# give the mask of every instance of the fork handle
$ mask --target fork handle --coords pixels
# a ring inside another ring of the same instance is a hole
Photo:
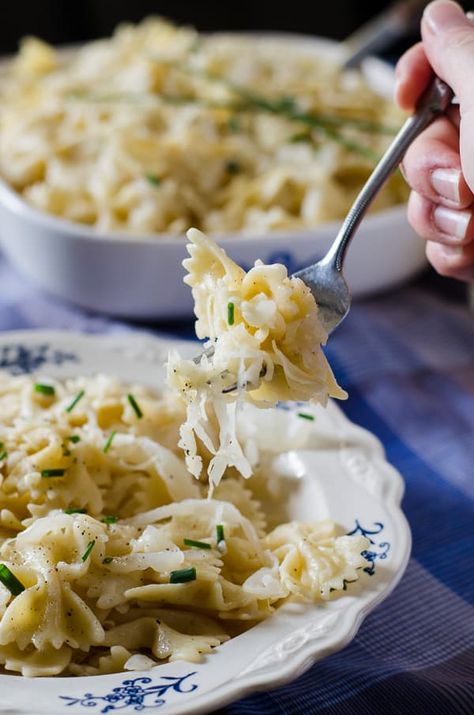
[[[418,101],[414,114],[408,118],[377,165],[351,207],[332,245],[323,260],[324,263],[332,263],[339,273],[342,269],[347,249],[362,219],[368,208],[385,182],[399,165],[409,147],[418,136],[436,117],[445,112],[452,100],[453,93],[450,87],[439,78],[435,77]]]

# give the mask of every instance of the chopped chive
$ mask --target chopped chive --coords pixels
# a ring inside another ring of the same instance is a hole
[[[211,549],[211,545],[207,543],[200,541],[187,538],[183,538],[183,543],[188,546],[203,549]]]
[[[0,564],[0,581],[15,597],[25,590],[25,586],[19,581],[5,564]]]
[[[229,325],[233,325],[234,323],[235,316],[234,315],[234,304],[233,302],[229,302],[227,306],[227,321]]]
[[[237,115],[232,115],[228,121],[228,126],[229,130],[233,133],[235,133],[239,132],[241,128],[241,124],[240,119]]]
[[[77,435],[72,435],[66,438],[66,439],[75,444],[79,442],[81,438]]]
[[[64,476],[66,470],[62,468],[57,468],[53,469],[46,469],[41,471],[41,477],[43,478],[47,478],[60,477]]]
[[[216,524],[216,539],[217,543],[219,543],[225,540],[224,532],[224,528],[222,524],[218,524],[217,526]]]
[[[128,400],[134,411],[138,419],[140,419],[143,417],[143,413],[136,401],[133,395],[129,393],[127,396]]]
[[[151,184],[155,186],[159,186],[161,182],[161,178],[153,174],[147,174],[145,178]]]
[[[288,141],[291,143],[302,143],[311,142],[312,140],[311,134],[310,134],[306,132],[299,132],[301,133],[296,133],[289,137]]]
[[[306,413],[297,413],[297,416],[303,419],[309,420],[310,421],[314,421],[314,419],[315,419],[313,415]]]
[[[283,111],[294,111],[298,109],[296,99],[294,96],[288,95],[283,95],[277,101],[277,106]]]
[[[116,430],[113,430],[109,436],[104,446],[103,450],[104,454],[108,452],[112,444],[112,442],[116,434]]]
[[[82,562],[85,562],[91,553],[95,545],[96,542],[97,541],[93,540],[88,543],[85,551],[81,558]]]
[[[0,455],[0,461],[3,461],[8,455],[8,453],[5,449]]]
[[[87,514],[87,509],[83,508],[68,508],[63,510],[65,514],[71,515],[74,514]]]
[[[34,388],[35,392],[41,393],[45,395],[51,396],[55,395],[55,390],[54,386],[46,384],[40,383],[35,383]]]
[[[195,567],[190,567],[178,570],[171,571],[170,576],[170,584],[176,584],[189,582],[195,580],[197,576]]]
[[[101,521],[107,525],[116,523],[118,519],[116,516],[110,515],[108,516],[103,517]]]
[[[109,564],[113,561],[113,557],[105,557],[102,562],[102,563],[106,565]]]
[[[70,413],[85,394],[85,390],[81,390],[74,398],[70,404],[66,409],[66,412]]]
[[[236,161],[234,160],[228,160],[225,165],[226,172],[232,175],[236,175],[240,173],[242,169],[241,165]]]

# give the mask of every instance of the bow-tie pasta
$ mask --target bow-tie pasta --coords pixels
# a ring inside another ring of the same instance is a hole
[[[0,78],[0,174],[28,203],[43,211],[96,228],[98,237],[105,232],[128,232],[130,236],[153,235],[158,243],[165,234],[179,236],[192,225],[213,233],[268,235],[275,230],[293,231],[343,217],[403,118],[395,105],[375,92],[362,71],[340,72],[340,65],[298,40],[196,33],[191,27],[178,27],[155,16],[135,25],[121,23],[111,37],[62,52],[35,38],[25,38],[14,61],[2,63]],[[405,201],[407,193],[402,177],[396,175],[387,182],[375,204],[376,210]]]
[[[248,487],[269,484],[276,489],[276,462],[290,444],[303,447],[311,428],[292,413],[277,414],[272,435],[257,421],[263,412],[248,404],[236,420],[242,419],[248,433],[253,423],[256,431],[252,438],[259,449],[260,463],[251,482],[246,482],[233,470],[227,471],[211,499],[207,498],[208,484],[195,479],[187,469],[178,441],[180,425],[186,415],[182,400],[172,395],[159,395],[139,385],[125,385],[102,375],[62,381],[0,376],[0,667],[26,676],[87,675],[146,669],[166,660],[198,661],[213,648],[271,614],[286,599],[320,600],[355,578],[365,561],[361,554],[369,542],[364,537],[337,535],[333,524],[287,524],[269,532],[260,495]],[[199,457],[209,461],[209,454],[203,446]],[[281,432],[277,447],[272,438]]]
[[[224,250],[199,231],[192,229],[188,233],[190,258],[183,261],[188,273],[184,281],[191,286],[195,305],[197,337],[208,339],[205,352],[200,361],[184,360],[176,353],[170,354],[168,364],[168,383],[183,396],[187,405],[187,418],[181,428],[181,443],[189,471],[199,478],[204,463],[198,452],[197,439],[202,443],[211,456],[207,470],[211,487],[218,484],[227,467],[235,467],[245,478],[252,474],[252,457],[244,452],[236,432],[236,411],[239,398],[250,400],[257,406],[268,407],[285,400],[302,401],[325,404],[330,396],[344,399],[347,395],[338,385],[321,347],[328,340],[318,316],[318,307],[311,292],[301,279],[288,277],[287,270],[282,264],[265,265],[259,261],[247,273],[228,257]]]

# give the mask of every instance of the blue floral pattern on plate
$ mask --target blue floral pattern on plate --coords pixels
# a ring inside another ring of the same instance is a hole
[[[52,347],[46,343],[35,345],[27,345],[19,343],[13,344],[0,345],[0,369],[6,370],[13,375],[19,375],[30,374],[47,364],[57,365],[59,366],[67,362],[72,362],[76,363],[80,362],[76,353],[72,352],[68,352]]]
[[[359,534],[368,538],[370,543],[375,548],[370,548],[363,551],[362,555],[370,564],[362,570],[371,576],[375,574],[375,563],[377,559],[385,560],[391,547],[390,543],[385,541],[377,543],[371,536],[379,535],[384,530],[384,524],[380,522],[374,522],[372,529],[367,529],[362,526],[357,519],[355,521],[356,525],[352,531],[348,532],[348,535]]]
[[[99,713],[104,713],[130,708],[135,711],[141,711],[145,709],[161,707],[167,702],[163,697],[170,690],[181,694],[190,693],[199,687],[196,683],[188,684],[187,689],[183,688],[183,683],[197,673],[192,672],[180,677],[174,676],[161,676],[159,680],[168,682],[150,685],[154,680],[150,677],[142,677],[124,680],[121,685],[114,688],[108,693],[104,695],[95,695],[86,692],[83,697],[59,696],[69,706],[77,705],[90,708],[106,703]]]

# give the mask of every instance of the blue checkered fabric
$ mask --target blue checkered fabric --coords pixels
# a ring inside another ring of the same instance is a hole
[[[220,711],[221,715],[409,715],[474,714],[474,500],[474,316],[463,303],[451,301],[424,281],[354,305],[350,316],[331,338],[328,354],[340,382],[351,396],[341,406],[353,421],[374,432],[384,444],[389,461],[403,474],[407,485],[403,505],[413,533],[413,554],[405,575],[393,594],[364,622],[356,638],[347,648],[315,665],[295,682],[274,691],[257,693]],[[0,259],[0,330],[36,328],[68,329],[110,333],[137,329],[129,324],[86,313],[39,294]],[[151,331],[192,338],[192,321],[146,326]]]

